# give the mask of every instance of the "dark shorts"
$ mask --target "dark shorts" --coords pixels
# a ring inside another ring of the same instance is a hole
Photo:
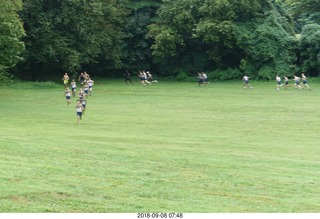
[[[69,100],[70,100],[70,96],[66,96],[66,99]]]
[[[81,119],[82,115],[82,112],[77,112],[77,117],[78,115]]]

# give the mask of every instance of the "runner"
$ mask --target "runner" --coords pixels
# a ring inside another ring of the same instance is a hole
[[[144,75],[142,71],[141,72],[140,70],[138,75],[141,85],[147,85],[145,83],[145,79]]]
[[[284,76],[285,84],[284,83],[285,91],[289,86],[289,80],[287,76]]]
[[[92,94],[92,93],[94,82],[90,77],[87,82],[89,89],[89,96],[93,95]]]
[[[131,80],[131,75],[129,71],[127,70],[126,69],[125,78],[125,82],[128,86],[128,80],[133,86],[133,82]]]
[[[148,77],[147,72],[143,71],[142,72],[144,83],[144,84],[148,84],[151,85],[151,82],[148,81]]]
[[[83,108],[83,112],[82,110],[84,116],[86,108],[86,99],[84,98],[83,97],[81,101],[80,99],[81,104]]]
[[[85,70],[84,72],[84,79],[85,77],[84,83],[86,83],[90,77],[90,76]]]
[[[208,83],[208,79],[207,75],[203,72],[202,71],[203,84],[206,86]]]
[[[81,87],[78,93],[79,97],[82,95],[85,95],[83,89]]]
[[[62,79],[64,83],[65,88],[69,87],[68,86],[69,77],[67,73],[65,73]]]
[[[66,98],[67,106],[68,104],[68,107],[71,102],[71,93],[68,87],[67,87],[64,93]]]
[[[198,73],[198,86],[200,87],[204,82],[203,77],[201,73]]]
[[[152,73],[151,75],[150,71],[146,71],[146,78],[148,79],[146,79],[149,83],[150,81],[150,85],[152,81],[153,83]]]
[[[311,89],[308,84],[307,82],[307,78],[303,72],[301,76],[302,78],[302,86],[303,84],[302,88],[304,88],[305,85],[310,91]]]
[[[300,80],[301,78],[295,75],[294,74],[295,88],[299,88],[302,89],[302,87],[300,85]]]
[[[88,83],[85,82],[84,87],[84,93],[86,97],[89,95],[89,87]]]
[[[72,96],[75,97],[76,91],[76,83],[74,78],[71,83],[71,86]]]
[[[279,75],[276,75],[277,89],[278,90],[280,90],[281,84],[281,77],[280,79]]]
[[[80,85],[84,85],[83,84],[85,80],[84,73],[80,73],[79,78]]]
[[[83,107],[80,102],[80,100],[78,100],[76,106],[77,121],[78,125],[80,125],[80,120],[82,119],[82,115]]]
[[[251,89],[252,87],[249,83],[249,77],[247,76],[243,76],[243,80],[242,78],[244,84],[244,88],[250,87]]]

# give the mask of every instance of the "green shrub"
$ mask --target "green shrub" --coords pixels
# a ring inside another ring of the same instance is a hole
[[[182,71],[179,73],[178,74],[176,77],[176,80],[179,81],[183,81],[187,80],[188,76],[186,72],[182,72]]]
[[[13,80],[12,81],[13,76],[9,75],[5,70],[0,68],[0,86],[9,85],[7,84],[12,84]]]
[[[272,80],[276,74],[274,71],[274,68],[271,67],[266,65],[266,66],[261,67],[258,71],[258,80]]]
[[[180,71],[175,78],[176,81],[192,82],[194,82],[196,80],[195,77],[191,76],[187,73],[184,71]]]
[[[240,70],[235,68],[235,69],[228,68],[226,69],[222,69],[220,68],[208,74],[210,80],[223,80],[221,81],[228,80],[237,80],[241,78],[242,78],[242,74]]]

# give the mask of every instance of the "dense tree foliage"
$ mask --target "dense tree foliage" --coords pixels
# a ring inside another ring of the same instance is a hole
[[[21,22],[17,13],[21,10],[22,4],[21,6],[21,1],[17,0],[9,0],[3,1],[1,0],[0,3],[0,84],[8,80],[7,70],[10,68],[15,66],[17,62],[22,59],[21,54],[24,49],[24,45],[21,39],[24,35],[24,31],[22,26],[22,22]]]
[[[42,76],[60,76],[65,72],[76,74],[84,70],[104,76],[122,75],[125,69],[135,72],[142,69],[149,69],[160,76],[168,76],[180,80],[194,78],[197,71],[206,71],[211,78],[226,80],[231,79],[239,79],[244,73],[256,79],[274,79],[275,74],[292,74],[303,71],[312,76],[319,75],[319,43],[320,7],[319,0],[211,0],[55,0],[21,0],[9,0],[0,2],[0,70],[9,69],[22,60],[16,69],[23,75],[30,74],[34,80],[41,80]],[[25,30],[26,35],[21,42]],[[25,45],[25,52],[21,58]]]
[[[165,0],[159,12],[159,21],[154,25],[150,25],[150,35],[155,38],[155,43],[152,47],[154,51],[154,55],[160,57],[161,61],[168,63],[164,66],[174,66],[169,63],[175,63],[176,71],[180,71],[193,72],[211,69],[216,70],[213,75],[221,79],[226,79],[239,78],[244,73],[257,78],[266,79],[270,79],[277,73],[287,73],[295,59],[295,55],[293,52],[295,42],[293,29],[291,28],[289,16],[278,3],[274,2],[258,0],[245,0],[239,1],[223,0],[214,0],[210,1],[202,0]]]
[[[24,8],[21,16],[25,23],[25,28],[27,35],[25,39],[27,52],[26,57],[26,61],[24,67],[29,69],[33,73],[34,79],[39,79],[42,72],[59,71],[66,71],[71,73],[75,73],[86,65],[90,65],[98,61],[103,63],[110,68],[115,68],[120,66],[121,48],[121,44],[123,36],[122,29],[125,14],[123,9],[123,2],[110,0],[66,0],[62,1],[40,0],[24,0]]]
[[[255,17],[249,21],[243,22],[237,22],[235,29],[238,43],[244,52],[246,57],[242,61],[245,65],[244,67],[241,63],[240,68],[244,68],[247,74],[252,74],[259,79],[273,79],[276,74],[285,75],[283,74],[290,75],[294,74],[294,64],[296,60],[296,55],[294,52],[297,45],[297,41],[291,24],[291,20],[288,14],[278,3],[269,3],[267,0],[261,7]]]
[[[291,14],[295,21],[296,32],[301,32],[304,25],[312,23],[315,23],[320,24],[320,0],[302,0],[304,1],[298,0],[285,0],[286,4],[290,7],[287,8],[290,10]]]
[[[305,26],[304,26],[302,30],[300,42],[299,40],[299,66],[303,72],[307,72],[312,76],[318,76],[318,75],[320,71],[320,25],[316,24],[309,24]]]
[[[136,71],[144,69],[150,69],[152,65],[152,56],[150,47],[152,43],[151,39],[147,37],[148,31],[147,26],[156,21],[156,11],[160,6],[161,0],[152,1],[138,0],[132,0],[128,2],[127,7],[129,14],[127,24],[125,28],[124,48],[123,52],[124,56],[123,61],[123,68],[127,68]]]
[[[298,58],[297,67],[300,71],[308,72],[312,76],[318,76],[320,72],[320,9],[320,0],[306,0],[302,1],[298,0],[286,0],[287,5],[290,12],[295,21],[295,29],[297,33],[301,34],[299,37],[299,47],[297,51]]]

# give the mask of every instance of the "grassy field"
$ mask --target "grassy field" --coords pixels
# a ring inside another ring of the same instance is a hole
[[[276,91],[274,82],[253,82],[254,89],[243,89],[241,82],[212,83],[207,87],[198,87],[196,83],[161,82],[152,86],[126,85],[121,81],[96,81],[93,96],[88,98],[87,110],[80,125],[76,125],[75,98],[69,108],[65,102],[63,86],[50,83],[42,84],[23,83],[0,89],[0,212],[182,212],[189,213],[212,212],[319,212],[320,206],[320,135],[319,117],[320,91],[316,82],[310,84],[313,90],[297,90],[293,89]]]

